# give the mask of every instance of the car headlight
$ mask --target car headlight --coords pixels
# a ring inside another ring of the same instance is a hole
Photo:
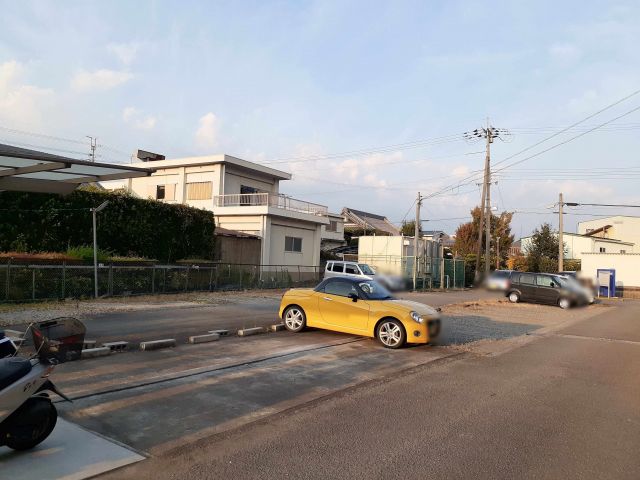
[[[424,321],[424,320],[420,315],[420,314],[414,311],[413,310],[410,314],[411,318],[418,323],[423,323]]]

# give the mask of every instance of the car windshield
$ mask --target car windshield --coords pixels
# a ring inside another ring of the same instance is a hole
[[[571,283],[567,277],[556,276],[555,278],[554,276],[554,280],[558,282],[562,287],[566,288],[570,286],[573,286],[572,281]]]
[[[363,274],[368,275],[374,275],[375,273],[371,267],[369,265],[365,264],[358,264],[358,265],[361,270]]]
[[[373,281],[372,281],[358,283],[360,288],[367,296],[367,299],[372,300],[381,300],[392,299],[394,298],[388,290],[378,283]]]

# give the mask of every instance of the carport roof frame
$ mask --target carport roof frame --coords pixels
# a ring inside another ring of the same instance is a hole
[[[51,193],[66,194],[70,193],[83,183],[87,183],[150,176],[156,169],[93,162],[74,159],[4,144],[0,144],[0,191],[15,191],[41,193]]]

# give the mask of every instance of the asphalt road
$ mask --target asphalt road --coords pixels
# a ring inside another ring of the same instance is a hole
[[[379,377],[235,429],[171,450],[134,466],[109,474],[104,478],[171,479],[344,478],[393,478],[414,479],[435,478],[525,479],[592,478],[638,479],[640,470],[640,302],[626,302],[556,331],[539,330],[528,336],[503,341],[518,347],[487,355],[462,353]],[[296,375],[282,380],[295,388]]]
[[[239,293],[237,297],[227,302],[214,305],[200,305],[188,307],[159,307],[145,310],[96,314],[83,319],[87,331],[86,338],[105,342],[122,340],[132,342],[165,338],[175,338],[180,342],[186,341],[189,336],[202,334],[214,329],[225,329],[234,330],[279,323],[278,312],[280,297],[249,297]],[[466,290],[422,293],[402,293],[397,296],[422,302],[437,307],[448,304],[496,297],[497,295],[480,290]]]

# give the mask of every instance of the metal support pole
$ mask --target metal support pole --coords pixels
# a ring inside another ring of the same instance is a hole
[[[418,252],[419,247],[420,225],[420,209],[422,198],[419,191],[416,202],[416,213],[414,229],[414,251],[413,274],[413,289],[416,290],[417,286],[418,264],[419,255]]]
[[[35,294],[36,272],[34,267],[32,270],[32,300],[35,300],[36,296]]]
[[[558,250],[558,272],[564,271],[564,254],[563,231],[563,208],[564,204],[563,199],[563,195],[561,192],[559,195],[559,226],[558,239],[559,243]]]
[[[98,276],[97,253],[97,237],[96,226],[97,220],[96,222],[97,211],[95,207],[91,209],[92,214],[93,236],[93,252],[94,274],[94,296],[97,300],[99,294],[98,293]]]
[[[445,266],[444,251],[444,245],[440,243],[439,247],[440,261],[440,289],[444,289]]]

